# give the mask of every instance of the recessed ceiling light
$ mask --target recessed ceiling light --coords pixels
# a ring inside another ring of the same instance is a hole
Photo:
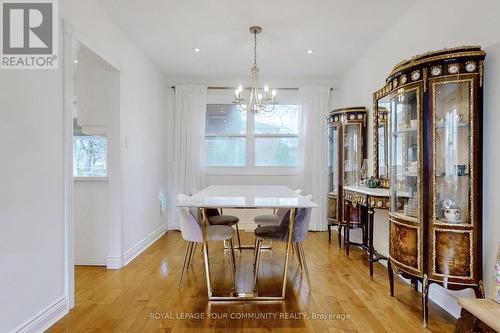
[[[312,49],[308,49],[307,52],[308,54],[312,54],[313,52],[313,50]]]
[[[200,51],[200,49],[198,48],[194,48],[193,51],[197,53],[201,52]]]
[[[74,63],[77,64],[78,62],[77,58],[76,60],[75,58]]]

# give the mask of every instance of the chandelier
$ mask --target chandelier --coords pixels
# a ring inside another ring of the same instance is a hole
[[[254,37],[254,62],[251,71],[251,85],[248,100],[243,96],[243,87],[241,84],[235,91],[235,99],[233,103],[238,105],[242,111],[249,111],[254,114],[272,112],[277,102],[277,92],[274,88],[271,92],[266,84],[263,88],[259,87],[259,69],[257,65],[257,34],[262,33],[262,28],[259,26],[253,26],[249,28]]]

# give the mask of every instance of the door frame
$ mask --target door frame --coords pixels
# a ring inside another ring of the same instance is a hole
[[[64,269],[65,273],[64,280],[64,290],[66,298],[67,309],[70,310],[75,306],[74,257],[74,189],[73,166],[73,71],[73,40],[76,40],[83,45],[91,50],[119,72],[121,75],[122,67],[121,63],[101,50],[84,34],[75,29],[69,20],[63,18],[62,22],[63,46],[62,58],[63,70],[63,141],[64,205]],[[121,183],[121,171],[117,181]],[[118,144],[120,140],[120,136],[118,135]],[[121,264],[117,267],[112,268],[121,268]],[[119,167],[121,170],[121,160]]]

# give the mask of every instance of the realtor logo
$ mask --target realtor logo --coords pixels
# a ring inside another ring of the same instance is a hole
[[[1,57],[0,68],[5,69],[56,69],[58,66],[58,33],[57,0],[33,0],[29,1],[11,0],[0,0],[1,36]]]

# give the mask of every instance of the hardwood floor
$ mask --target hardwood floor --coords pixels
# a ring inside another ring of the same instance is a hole
[[[122,270],[109,270],[99,267],[76,267],[76,307],[67,315],[52,327],[49,332],[260,332],[268,331],[285,332],[453,332],[454,319],[430,301],[429,329],[423,329],[421,322],[420,295],[411,286],[398,282],[395,286],[395,298],[390,298],[386,267],[376,263],[374,281],[370,280],[366,255],[353,247],[349,257],[339,250],[335,242],[328,244],[328,233],[310,233],[305,247],[312,283],[312,292],[308,292],[306,280],[298,270],[297,258],[292,256],[286,303],[208,303],[201,250],[198,246],[193,270],[186,273],[181,289],[176,289],[184,251],[184,243],[179,232],[169,232]],[[283,259],[283,245],[273,242],[273,250],[263,252],[259,280],[259,289],[261,293],[279,292]],[[221,242],[209,245],[213,280],[215,289],[230,288],[229,252],[224,253]],[[253,281],[252,250],[243,250],[242,255],[236,250],[236,262],[238,266],[237,281],[238,290],[251,290]],[[242,242],[253,243],[253,233],[242,232]],[[334,316],[325,319],[319,316]],[[261,317],[244,318],[252,315]],[[341,315],[350,317],[342,320]],[[204,317],[196,319],[191,316]]]

